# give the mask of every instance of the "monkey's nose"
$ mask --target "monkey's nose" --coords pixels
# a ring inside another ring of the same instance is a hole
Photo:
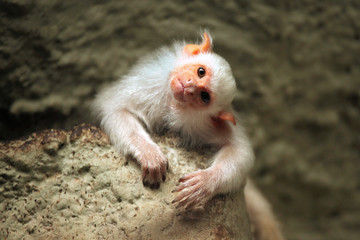
[[[192,78],[188,78],[184,83],[184,86],[187,87],[193,87],[194,83],[194,80]]]

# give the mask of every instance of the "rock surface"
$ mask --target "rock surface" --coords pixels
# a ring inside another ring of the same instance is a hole
[[[154,138],[169,159],[170,169],[166,182],[157,190],[146,188],[142,185],[140,169],[136,162],[115,152],[104,133],[97,127],[85,123],[70,130],[46,130],[18,140],[0,143],[0,239],[239,239],[246,240],[250,239],[250,230],[242,193],[225,196],[217,196],[202,209],[188,214],[175,209],[171,202],[174,196],[171,192],[175,187],[179,178],[186,173],[204,167],[209,154],[192,152],[177,147],[176,137],[166,136]]]

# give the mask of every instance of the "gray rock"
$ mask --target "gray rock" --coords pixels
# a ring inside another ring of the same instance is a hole
[[[171,203],[174,197],[171,192],[175,187],[179,178],[186,173],[204,167],[209,154],[190,151],[177,147],[177,138],[170,136],[153,137],[169,159],[170,167],[166,182],[157,190],[146,188],[142,185],[140,168],[133,159],[117,154],[109,143],[107,136],[97,127],[83,123],[70,130],[47,130],[33,134],[22,139],[0,143],[0,222],[0,239],[245,239],[251,239],[250,229],[242,192],[225,196],[217,196],[202,208],[190,213],[176,209]]]

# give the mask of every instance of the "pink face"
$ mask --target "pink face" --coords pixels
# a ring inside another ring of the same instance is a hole
[[[171,87],[174,98],[179,102],[193,108],[202,108],[211,105],[213,99],[213,95],[210,89],[210,82],[212,75],[211,71],[206,66],[199,64],[188,64],[180,67],[176,69],[172,73],[170,77],[171,81]]]

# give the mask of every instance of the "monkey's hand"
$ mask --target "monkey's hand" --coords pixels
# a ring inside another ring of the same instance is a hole
[[[185,210],[189,210],[198,206],[202,205],[208,201],[211,197],[215,195],[215,183],[213,181],[216,176],[212,170],[208,169],[203,170],[199,170],[192,173],[186,175],[179,179],[180,184],[177,187],[173,192],[177,192],[180,194],[171,202],[176,205],[176,208],[185,207]]]
[[[168,168],[168,162],[166,158],[159,148],[160,147],[156,146],[144,151],[137,156],[139,162],[140,162],[142,170],[142,177],[144,186],[151,187],[149,188],[155,189],[159,188],[161,182],[164,182],[166,178],[166,172]]]

